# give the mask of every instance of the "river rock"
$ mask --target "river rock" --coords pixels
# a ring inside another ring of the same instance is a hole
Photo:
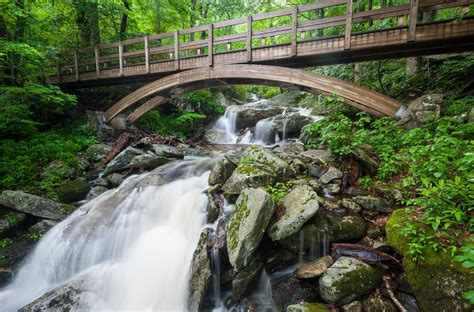
[[[318,165],[325,164],[332,162],[334,158],[330,152],[325,150],[311,149],[300,154],[300,156],[306,158],[308,162],[312,162]]]
[[[395,249],[398,253],[404,257],[402,262],[409,285],[419,305],[421,311],[431,311],[435,312],[450,311],[456,311],[465,312],[472,311],[472,307],[467,300],[462,299],[462,294],[467,291],[474,289],[474,271],[464,268],[461,263],[454,261],[451,255],[442,251],[434,252],[431,248],[427,247],[422,250],[424,260],[417,263],[412,261],[412,257],[409,251],[409,241],[404,234],[403,226],[410,217],[404,209],[400,209],[394,211],[391,217],[385,226],[388,244]]]
[[[349,198],[343,198],[341,201],[341,205],[346,208],[356,213],[359,213],[362,209],[360,206],[351,199]]]
[[[12,191],[6,190],[0,196],[0,205],[18,211],[38,217],[43,218],[57,220],[61,220],[65,218],[67,213],[66,205],[59,204],[49,199],[43,198],[39,196],[26,193],[22,191]]]
[[[41,220],[29,228],[28,231],[33,234],[44,234],[57,224],[58,224],[58,222],[51,220]]]
[[[328,184],[330,182],[335,179],[341,179],[342,177],[342,172],[338,169],[334,167],[330,167],[320,178],[320,182],[324,184]]]
[[[287,237],[299,231],[305,222],[314,216],[319,207],[318,200],[318,196],[309,185],[300,185],[291,190],[285,197],[284,202],[285,212],[281,218],[268,229],[268,234],[272,240],[276,241]]]
[[[229,260],[233,267],[238,271],[244,268],[250,261],[261,240],[275,209],[275,205],[270,196],[266,191],[261,188],[250,188],[244,190],[238,198],[234,209],[227,224],[227,248],[229,256]]]
[[[199,241],[195,251],[194,252],[191,264],[189,286],[190,293],[188,299],[188,303],[189,311],[202,311],[204,300],[211,277],[211,266],[207,251],[207,242],[208,230],[204,229],[201,233]]]
[[[288,278],[281,280],[277,280],[272,286],[272,291],[275,302],[281,311],[285,311],[289,305],[296,304],[302,302],[320,302],[321,300],[318,294],[317,285],[314,283],[307,280],[302,280],[290,275]]]
[[[108,145],[102,144],[94,144],[90,146],[89,146],[85,153],[85,155],[88,161],[92,163],[96,163],[101,161],[102,159],[106,157],[107,153],[111,150],[112,147]]]
[[[56,192],[60,201],[66,203],[71,203],[79,201],[84,199],[87,195],[90,189],[89,183],[84,179],[79,178],[68,182],[61,186],[56,189]]]
[[[255,260],[248,265],[242,270],[236,274],[232,281],[232,291],[234,299],[239,302],[246,292],[250,284],[254,281],[256,277],[263,267],[263,263],[259,260]]]
[[[118,173],[113,173],[108,176],[107,175],[107,179],[114,187],[118,187],[124,180],[124,176]]]
[[[87,199],[91,199],[96,197],[105,192],[108,191],[108,188],[104,186],[96,186],[92,188],[87,196]]]
[[[332,183],[324,186],[322,191],[324,195],[329,195],[331,196],[336,195],[340,193],[341,189],[339,185],[334,183]]]
[[[328,255],[304,264],[300,266],[295,270],[294,275],[299,278],[302,279],[315,278],[320,276],[326,272],[329,267],[333,264],[333,259]]]
[[[371,196],[370,195],[368,196],[356,196],[351,199],[357,204],[360,205],[363,209],[371,211],[375,211],[383,213],[389,213],[393,211],[389,202],[383,198]]]
[[[274,116],[283,114],[284,108],[282,107],[274,107],[262,105],[258,106],[254,105],[247,105],[242,107],[238,108],[236,118],[236,129],[240,130],[246,128],[255,126],[258,121]]]
[[[128,165],[133,158],[138,155],[142,155],[146,153],[143,151],[132,147],[128,147],[117,155],[115,158],[108,163],[103,173],[103,177],[114,172],[120,171],[127,168]]]
[[[321,297],[327,302],[342,305],[348,303],[361,296],[368,294],[380,284],[383,273],[378,269],[374,268],[367,264],[359,260],[349,257],[340,257],[323,275],[319,281],[319,289]]]
[[[43,311],[82,311],[89,310],[88,308],[91,302],[97,302],[99,299],[96,293],[93,289],[86,276],[80,276],[44,294],[36,300],[18,310],[20,312]]]
[[[327,305],[318,303],[301,303],[297,304],[294,304],[287,307],[287,312],[328,312],[330,311]]]
[[[166,158],[157,156],[157,155],[151,152],[148,152],[148,153],[140,155],[135,156],[126,167],[126,168],[130,168],[142,170],[153,169],[157,167],[165,164],[173,160]]]
[[[191,147],[183,145],[184,146],[172,146],[161,144],[154,144],[152,145],[154,153],[158,156],[170,158],[176,158],[180,159],[187,156],[198,157],[203,157],[208,156],[211,154],[204,149],[200,147]]]
[[[230,177],[236,168],[237,168],[235,164],[228,160],[229,159],[224,158],[224,159],[219,160],[215,166],[213,168],[209,176],[209,184],[212,185],[223,185]]]
[[[408,129],[412,129],[420,126],[428,120],[432,118],[440,115],[441,111],[441,105],[443,102],[443,94],[428,94],[420,97],[411,102],[398,123]]]
[[[398,310],[389,299],[382,297],[378,298],[370,297],[371,298],[366,298],[362,303],[362,308],[364,312],[377,312],[381,311],[388,312],[397,312]],[[408,311],[412,312],[412,309]]]
[[[353,153],[358,161],[362,168],[362,172],[367,175],[376,175],[379,163],[371,157],[369,155],[367,151],[372,151],[373,148],[369,145],[363,145],[359,148],[356,148],[353,152]]]
[[[217,129],[210,129],[205,132],[203,140],[205,142],[213,144],[222,144],[222,143],[230,141],[230,137],[229,139],[227,132]]]
[[[237,168],[223,186],[222,190],[228,194],[240,194],[244,188],[264,186],[275,183],[278,178],[287,174],[288,164],[280,158],[275,155],[260,148],[254,147],[249,147],[242,155],[239,166]]]

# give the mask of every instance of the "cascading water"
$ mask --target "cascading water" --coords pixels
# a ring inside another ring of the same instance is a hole
[[[227,108],[223,116],[219,118],[214,127],[214,129],[223,131],[225,135],[224,142],[221,143],[233,144],[237,142],[238,136],[236,132],[236,126],[237,112],[238,106],[232,105]]]
[[[207,186],[207,180],[212,160],[185,161],[163,166],[149,173],[128,178],[118,189],[107,192],[77,209],[73,214],[53,228],[43,237],[9,285],[0,291],[0,311],[15,311],[55,288],[67,284],[81,294],[75,302],[78,310],[186,310],[188,290],[187,276],[193,253],[206,218],[205,210],[207,198],[203,191]]]

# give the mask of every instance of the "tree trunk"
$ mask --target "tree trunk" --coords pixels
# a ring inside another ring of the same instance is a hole
[[[121,18],[120,31],[119,36],[120,40],[124,40],[126,36],[127,25],[128,19],[128,11],[130,10],[130,6],[128,1],[127,0],[123,0],[123,4],[124,4],[126,10],[123,13]]]
[[[99,19],[98,6],[97,2],[92,2],[85,0],[73,0],[73,4],[76,10],[76,22],[79,28],[80,36],[82,43],[86,46],[94,45],[100,43]]]
[[[422,60],[423,60],[421,56],[417,57],[411,57],[406,59],[406,75],[407,77],[412,76],[418,72],[421,68],[422,64]],[[429,12],[424,12],[418,16],[418,21],[422,21],[420,22],[425,23],[431,22],[435,19],[436,11],[427,11]]]

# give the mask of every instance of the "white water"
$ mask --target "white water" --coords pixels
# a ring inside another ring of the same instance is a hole
[[[198,242],[201,229],[205,222],[205,210],[207,198],[202,192],[207,186],[210,160],[181,162],[165,166],[149,173],[128,178],[118,189],[108,192],[85,204],[65,220],[50,230],[38,244],[10,285],[0,291],[0,311],[15,311],[56,287],[79,277],[86,279],[83,290],[89,295],[81,298],[81,310],[105,310],[182,311],[187,309],[188,283],[188,271],[194,250]]]
[[[237,143],[238,136],[236,132],[236,123],[238,106],[232,105],[227,108],[223,116],[219,118],[214,127],[214,129],[223,131],[225,134],[225,143],[232,144]]]

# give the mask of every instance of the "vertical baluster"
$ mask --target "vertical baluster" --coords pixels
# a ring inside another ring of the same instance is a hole
[[[119,72],[120,76],[124,76],[124,68],[123,51],[123,45],[122,41],[119,41]]]
[[[352,0],[347,0],[347,10],[346,17],[345,30],[344,49],[350,49],[351,47],[351,36],[352,24],[353,4]]]
[[[180,66],[179,62],[179,31],[175,31],[174,36],[174,52],[175,66],[175,70],[179,70]]]
[[[209,66],[213,66],[213,24],[211,24],[209,25],[208,34],[208,60]]]
[[[149,37],[147,36],[144,37],[144,41],[145,59],[145,67],[147,75],[149,73],[150,73],[149,53]]]
[[[100,77],[100,66],[99,59],[100,55],[99,51],[99,47],[96,45],[94,49],[95,60],[96,74],[97,79],[101,78]]]
[[[74,61],[75,75],[76,81],[79,81],[79,74],[78,57],[78,53],[76,49],[74,52]]]
[[[418,11],[418,0],[411,0],[409,18],[408,30],[408,34],[407,41],[411,42],[415,41],[416,33],[416,27]]]
[[[252,16],[248,16],[247,23],[247,62],[252,62]]]
[[[297,18],[298,12],[298,8],[296,5],[293,9],[292,16],[292,23],[291,42],[291,56],[294,57],[297,55],[297,32],[298,22]]]

